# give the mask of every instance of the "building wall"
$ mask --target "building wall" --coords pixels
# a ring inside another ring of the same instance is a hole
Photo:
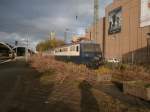
[[[118,58],[124,60],[122,61],[135,62],[142,62],[148,59],[149,56],[147,54],[147,40],[148,36],[147,33],[150,32],[150,26],[141,28],[140,25],[140,9],[141,3],[140,5],[141,0],[114,0],[114,2],[108,6],[106,8],[105,12],[106,16],[105,27],[105,58],[109,59],[110,58]],[[122,7],[122,11],[121,15],[122,19],[122,29],[120,33],[112,34],[108,34],[109,24],[108,18],[109,12],[119,7]]]

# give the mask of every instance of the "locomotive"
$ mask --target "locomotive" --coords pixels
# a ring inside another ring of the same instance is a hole
[[[81,43],[72,44],[61,47],[55,48],[54,50],[54,54],[55,58],[59,60],[63,60],[68,62],[69,61],[79,64],[84,64],[88,66],[99,66],[101,64],[102,60],[102,54],[100,46],[101,45],[94,42],[79,42]]]

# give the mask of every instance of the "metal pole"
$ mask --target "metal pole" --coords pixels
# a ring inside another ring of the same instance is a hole
[[[64,35],[64,42],[67,42],[67,32],[65,30]]]
[[[26,50],[26,55],[25,53],[26,59],[26,63],[28,60],[28,44],[29,38],[27,33],[27,37]]]
[[[67,44],[67,42],[68,36],[67,38],[67,33],[69,30],[70,29],[66,28],[64,34],[64,39]]]
[[[99,14],[99,0],[94,0],[94,16],[93,20],[94,30],[94,41],[97,42],[98,34],[98,28]]]

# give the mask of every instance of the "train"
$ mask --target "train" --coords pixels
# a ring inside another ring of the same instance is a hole
[[[84,64],[90,67],[91,66],[99,66],[102,62],[102,52],[100,46],[101,45],[94,42],[78,42],[80,43],[71,44],[60,47],[54,49],[54,54],[55,58],[59,60],[63,60],[69,62],[69,61],[72,62],[79,64]]]

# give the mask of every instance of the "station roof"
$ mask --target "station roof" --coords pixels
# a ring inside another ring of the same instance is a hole
[[[0,49],[10,49],[8,50],[12,51],[12,48],[7,44],[3,42],[0,42]]]

